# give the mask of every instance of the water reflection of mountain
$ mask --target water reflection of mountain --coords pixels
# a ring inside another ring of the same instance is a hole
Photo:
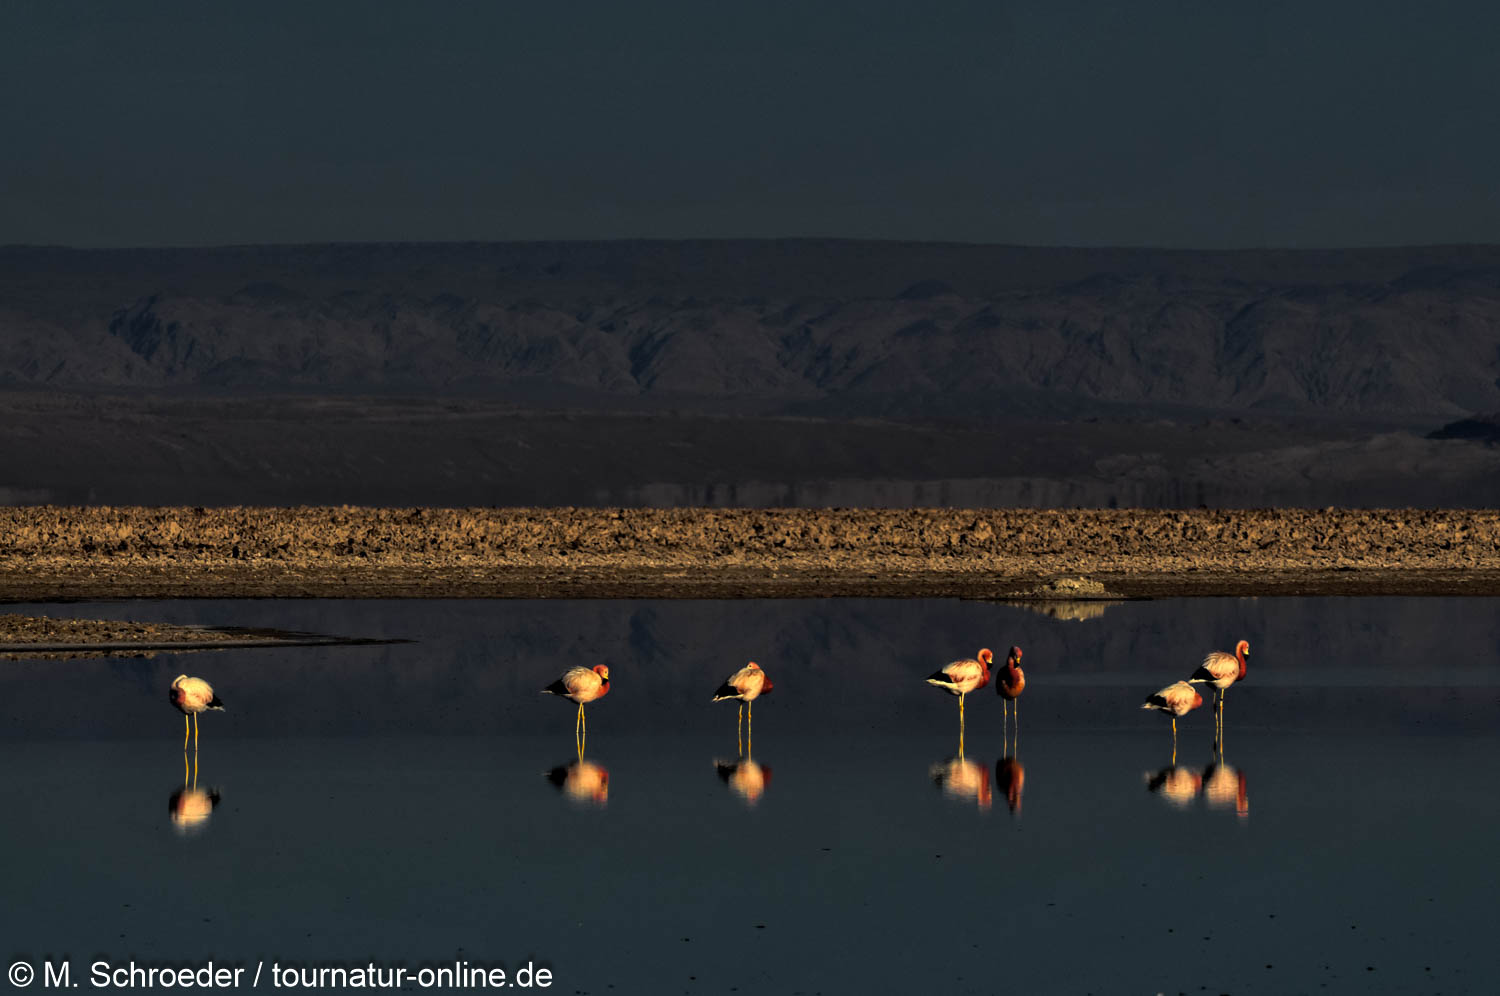
[[[960,600],[594,601],[189,601],[47,606],[55,614],[150,618],[172,623],[259,626],[416,640],[385,646],[234,651],[194,665],[236,706],[220,720],[226,736],[512,732],[568,736],[575,717],[544,702],[537,691],[572,664],[609,663],[614,679],[610,697],[589,708],[589,733],[604,738],[642,730],[721,731],[726,717],[706,700],[726,671],[754,658],[776,674],[777,693],[756,711],[761,735],[824,728],[911,729],[914,721],[946,732],[953,711],[920,680],[937,666],[978,650],[1020,644],[1027,654],[1027,714],[1045,726],[1122,725],[1141,720],[1134,711],[1144,693],[1191,672],[1206,650],[1225,648],[1244,635],[1257,649],[1225,718],[1231,743],[1237,726],[1316,724],[1329,728],[1483,730],[1500,722],[1497,680],[1477,649],[1500,646],[1500,614],[1483,602],[1457,599],[1285,599],[1136,600],[1112,605],[1106,618],[1086,627],[1009,605]],[[0,698],[29,704],[0,729],[0,736],[146,736],[142,709],[158,710],[162,691],[184,667],[170,653],[153,660],[81,660],[70,665],[71,679],[89,686],[91,709],[37,691],[52,672],[28,663],[0,670]],[[979,737],[1000,715],[993,694],[969,702],[969,733]],[[1421,657],[1391,654],[1391,646],[1422,646]],[[1331,673],[1350,677],[1333,688]]]
[[[1083,621],[1097,619],[1103,616],[1108,609],[1121,603],[1114,600],[1014,600],[995,603],[1022,609],[1056,619],[1071,621]]]

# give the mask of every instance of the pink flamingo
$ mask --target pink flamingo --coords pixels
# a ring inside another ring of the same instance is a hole
[[[741,702],[737,724],[737,741],[739,737],[740,724],[746,721],[747,703],[749,707],[749,724],[753,729],[753,701],[761,695],[772,693],[773,683],[756,662],[751,661],[744,667],[732,674],[716,691],[712,700],[715,702],[728,699],[737,699]]]
[[[544,688],[542,692],[557,695],[578,703],[579,708],[575,725],[575,737],[586,736],[586,724],[584,705],[604,697],[610,690],[610,672],[607,665],[602,664],[589,668],[578,666],[569,669],[555,682]]]
[[[1149,710],[1158,710],[1168,713],[1171,718],[1173,735],[1173,765],[1175,765],[1176,745],[1176,719],[1201,706],[1203,702],[1201,695],[1187,682],[1179,681],[1160,690],[1147,698],[1141,708]]]
[[[1219,651],[1210,652],[1199,667],[1188,680],[1191,684],[1204,683],[1212,684],[1218,691],[1216,706],[1216,743],[1222,739],[1223,699],[1228,686],[1246,677],[1249,642],[1242,639],[1236,645],[1234,655]]]
[[[171,684],[169,692],[169,700],[172,705],[184,714],[185,729],[184,746],[186,751],[189,731],[189,716],[191,716],[191,731],[195,752],[198,747],[198,726],[197,715],[206,710],[223,710],[224,704],[216,695],[211,685],[202,679],[185,675],[176,676]]]
[[[1002,710],[1006,709],[1006,703],[1014,703],[1015,716],[1018,730],[1018,698],[1024,690],[1026,684],[1025,673],[1019,665],[1022,655],[1021,648],[1013,645],[1010,649],[1005,669],[997,672],[996,686],[998,695],[1002,698]]]
[[[946,690],[960,698],[961,747],[964,722],[964,699],[966,694],[983,687],[990,682],[993,653],[988,649],[980,649],[975,659],[962,659],[951,662],[943,668],[926,678],[927,683]]]

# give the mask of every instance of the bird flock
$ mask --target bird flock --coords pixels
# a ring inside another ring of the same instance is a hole
[[[983,647],[973,658],[956,659],[925,678],[926,683],[958,697],[960,726],[959,754],[934,771],[935,780],[957,794],[976,795],[984,806],[992,791],[987,775],[971,771],[964,759],[965,697],[990,684],[993,678],[1002,707],[1008,767],[1001,771],[1002,787],[1014,812],[1018,806],[1025,771],[1015,762],[1009,732],[1012,723],[1019,736],[1019,699],[1027,685],[1020,646],[1011,646],[1004,667],[993,670],[993,651]],[[1215,748],[1222,746],[1224,697],[1228,687],[1246,678],[1249,642],[1241,639],[1232,653],[1211,651],[1190,676],[1160,689],[1146,698],[1141,708],[1163,712],[1170,718],[1173,738],[1172,763],[1176,764],[1177,720],[1204,704],[1196,685],[1210,684],[1218,691],[1215,707]],[[583,762],[587,728],[585,706],[605,697],[611,689],[610,667],[601,664],[590,667],[574,666],[540,691],[567,699],[578,706],[574,729],[579,763],[548,773],[553,782],[577,797],[599,800],[607,796],[608,774]],[[753,702],[773,691],[774,684],[761,666],[753,660],[727,677],[712,695],[711,701],[738,701],[737,740],[740,756],[736,762],[714,762],[722,778],[752,802],[760,797],[770,773],[752,760]],[[170,683],[169,702],[184,715],[184,754],[191,738],[196,758],[199,713],[225,708],[212,686],[201,678],[179,675]]]

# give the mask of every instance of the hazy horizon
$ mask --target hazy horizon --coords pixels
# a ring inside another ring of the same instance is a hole
[[[1500,153],[1500,79],[1490,68],[1500,9],[1471,1],[1417,7],[1335,0],[1313,4],[1119,6],[1098,0],[804,5],[777,1],[739,10],[672,0],[628,7],[592,0],[560,8],[481,4],[422,8],[380,0],[211,8],[172,2],[141,8],[82,0],[8,4],[0,13],[0,82],[12,98],[0,112],[9,152],[0,166],[0,243],[113,247],[814,235],[981,244],[1208,248],[1485,244],[1500,240],[1500,193],[1491,182]]]

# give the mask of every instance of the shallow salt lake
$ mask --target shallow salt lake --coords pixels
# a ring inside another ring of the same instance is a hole
[[[86,988],[88,963],[258,964],[548,967],[555,992],[1488,992],[1500,987],[1500,971],[1486,955],[1499,868],[1493,849],[1500,822],[1500,602],[1489,599],[1198,599],[1121,603],[1080,622],[978,601],[174,601],[15,606],[13,612],[287,629],[412,642],[350,647],[276,648],[89,660],[0,662],[0,781],[5,887],[0,937],[10,961],[68,958]],[[1252,643],[1249,676],[1226,697],[1224,753],[1214,751],[1209,705],[1180,721],[1176,766],[1166,717],[1138,709],[1142,698],[1243,636]],[[921,680],[948,659],[1014,644],[1025,649],[1019,737],[1009,751],[992,687],[969,696],[962,762],[956,701]],[[610,664],[612,693],[587,709],[590,736],[579,764],[571,703],[536,693],[568,665]],[[209,679],[230,708],[203,716],[197,770],[184,769],[181,716],[167,704],[167,685],[181,671]],[[751,758],[738,756],[735,703],[707,702],[723,677],[754,658],[777,685],[756,707]]]

